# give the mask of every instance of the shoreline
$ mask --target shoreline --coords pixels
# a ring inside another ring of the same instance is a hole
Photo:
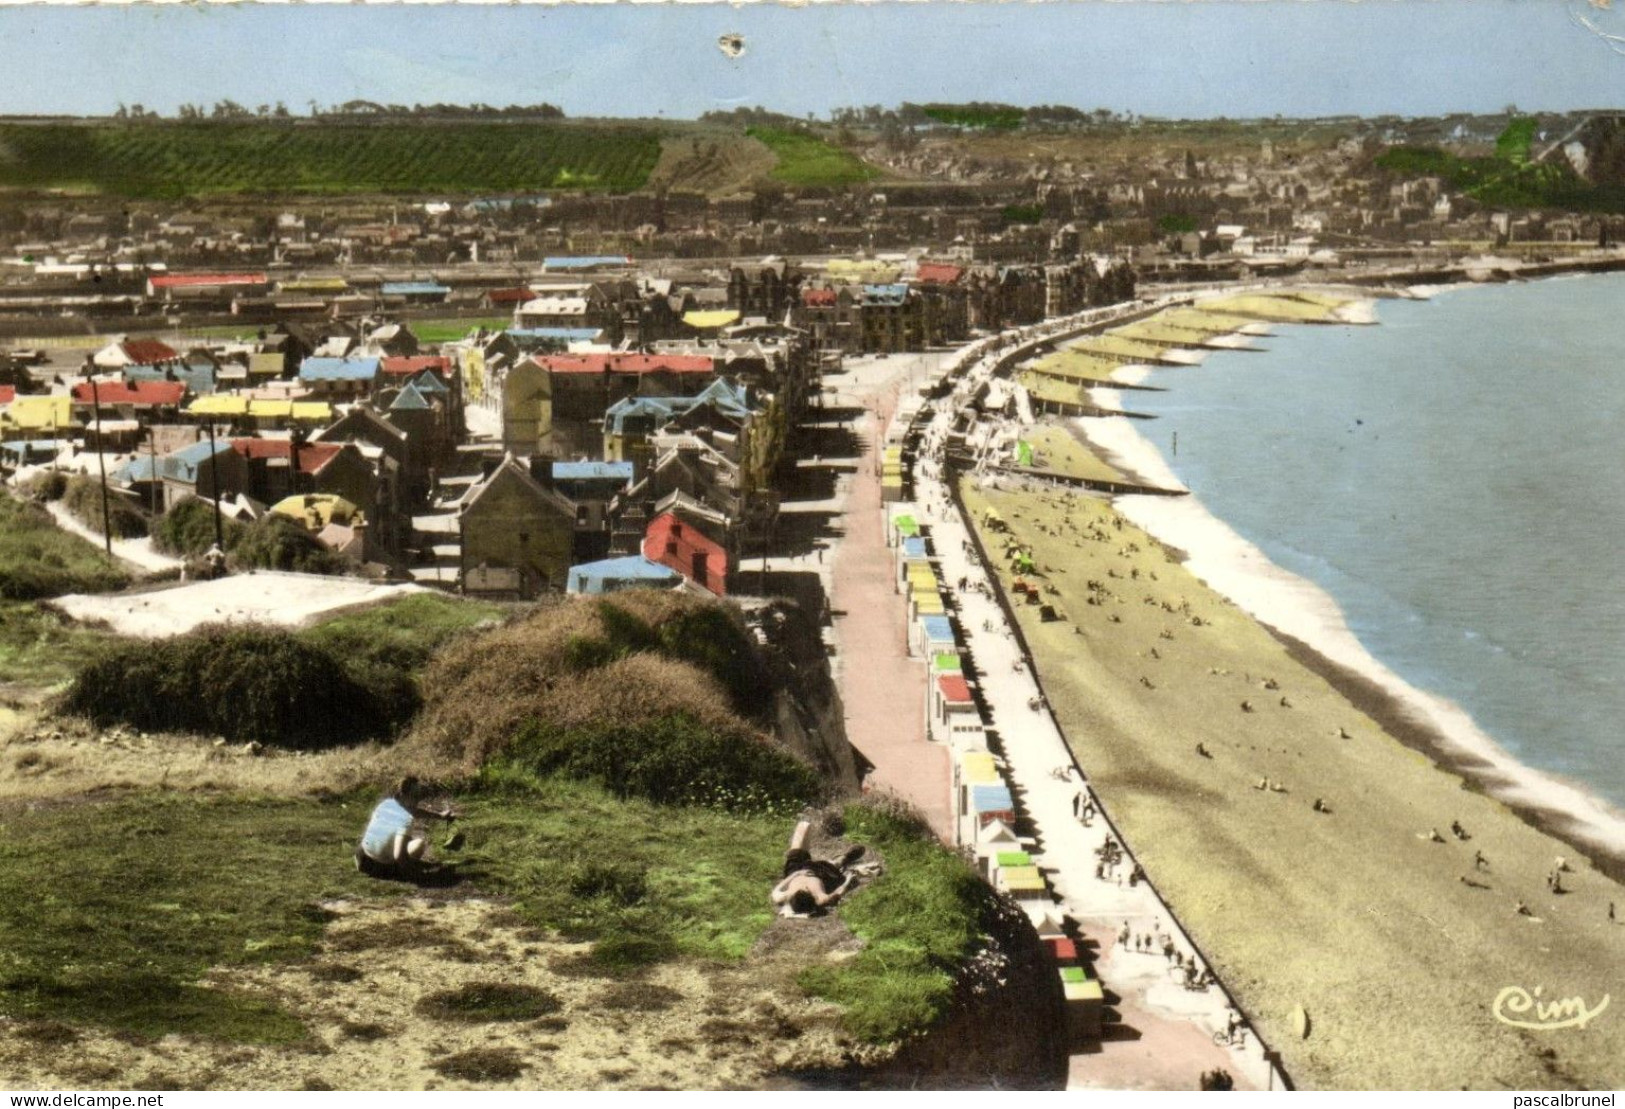
[[[1121,495],[1112,500],[1123,515],[1181,555],[1181,561],[1193,574],[1260,624],[1299,662],[1322,677],[1396,739],[1462,781],[1465,787],[1499,802],[1526,823],[1577,849],[1614,881],[1625,881],[1625,813],[1585,784],[1571,781],[1518,760],[1456,703],[1418,687],[1373,656],[1351,630],[1337,601],[1317,584],[1277,565],[1193,495],[1176,499]],[[1069,419],[1071,432],[1129,478],[1143,484],[1186,490],[1159,448],[1123,417]],[[1101,408],[1121,410],[1117,391],[1101,385],[1089,391]],[[1150,366],[1125,366],[1113,378],[1134,385],[1150,375]],[[1364,300],[1351,322],[1375,322],[1374,301]]]

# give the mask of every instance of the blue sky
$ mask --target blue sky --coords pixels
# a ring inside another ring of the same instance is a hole
[[[1197,2],[1056,1],[1047,3],[846,3],[805,6],[694,4],[511,6],[136,5],[125,7],[0,7],[0,40],[7,44],[0,114],[103,114],[124,101],[170,112],[180,103],[232,99],[249,106],[281,100],[299,114],[315,101],[556,103],[572,115],[693,117],[706,110],[756,104],[795,114],[823,114],[839,106],[970,99],[1047,103],[1185,117],[1495,111],[1511,102],[1528,111],[1625,106],[1625,54],[1580,21],[1625,34],[1625,15],[1578,0],[1204,0]],[[731,60],[715,44],[728,31],[745,35],[746,53]]]

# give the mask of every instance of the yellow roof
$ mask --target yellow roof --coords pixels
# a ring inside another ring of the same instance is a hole
[[[275,376],[280,374],[285,366],[285,359],[281,353],[270,352],[250,353],[248,366],[250,374],[266,376]]]
[[[999,783],[1001,779],[992,755],[983,751],[965,753],[961,758],[962,779],[969,784]]]
[[[934,594],[927,595],[915,595],[914,600],[919,615],[942,615],[945,610],[940,597]]]
[[[826,267],[826,274],[832,280],[843,282],[860,282],[882,284],[895,282],[901,271],[898,266],[880,261],[836,258],[829,261]]]
[[[186,409],[187,414],[206,415],[247,415],[249,410],[249,399],[240,395],[226,394],[215,394],[197,398]]]
[[[330,420],[333,414],[332,407],[329,403],[321,401],[297,401],[292,403],[291,410],[291,418],[297,421],[319,421],[324,422]]]
[[[281,292],[343,292],[350,287],[345,279],[336,278],[304,278],[280,282],[278,287]]]
[[[271,511],[310,527],[312,514],[317,522],[316,530],[331,523],[347,524],[360,515],[356,506],[344,498],[327,494],[289,496],[273,506]]]
[[[16,397],[0,416],[0,422],[9,427],[36,430],[42,430],[56,427],[65,428],[73,425],[72,408],[72,398],[66,395],[25,395]]]
[[[250,415],[263,418],[286,417],[291,414],[292,406],[292,400],[250,399],[247,410]]]
[[[737,310],[726,309],[724,310],[690,311],[684,314],[683,321],[688,326],[702,330],[720,328],[737,322],[741,316]]]

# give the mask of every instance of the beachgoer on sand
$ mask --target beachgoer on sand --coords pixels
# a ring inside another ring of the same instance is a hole
[[[1475,856],[1474,861],[1475,869],[1480,870],[1488,869],[1489,865],[1488,861],[1481,850],[1475,850]]]

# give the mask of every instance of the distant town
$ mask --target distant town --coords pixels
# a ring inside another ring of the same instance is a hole
[[[852,109],[816,126],[752,108],[654,132],[659,154],[640,187],[462,195],[254,195],[224,188],[166,200],[114,173],[88,194],[40,147],[61,132],[100,136],[83,173],[105,172],[125,147],[296,132],[388,152],[387,130],[431,145],[469,120],[494,129],[577,128],[573,142],[632,142],[606,123],[560,122],[557,109],[407,109],[356,102],[293,120],[281,106],[256,113],[229,103],[162,121],[137,106],[103,121],[9,120],[0,125],[15,150],[0,211],[0,332],[8,348],[0,394],[0,465],[105,477],[112,501],[72,497],[122,538],[139,537],[188,500],[241,527],[280,514],[322,546],[322,565],[494,595],[533,597],[647,558],[719,595],[746,555],[766,552],[775,519],[774,479],[795,429],[843,359],[927,351],[1163,290],[1288,277],[1346,284],[1484,279],[1547,267],[1612,266],[1621,143],[1617,115],[1173,123],[1078,111],[978,105]],[[225,527],[158,541],[178,564],[226,541]]]

